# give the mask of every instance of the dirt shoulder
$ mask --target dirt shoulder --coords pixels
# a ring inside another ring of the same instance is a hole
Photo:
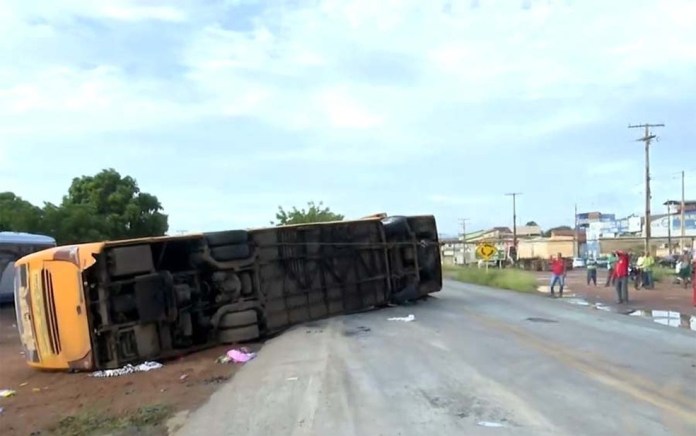
[[[240,367],[233,364],[219,364],[214,361],[230,347],[220,347],[193,354],[163,363],[165,367],[144,373],[138,373],[109,378],[93,378],[84,373],[45,372],[32,369],[25,364],[15,324],[14,310],[12,306],[1,306],[0,311],[0,389],[13,389],[17,394],[8,398],[0,398],[0,435],[54,434],[80,434],[100,426],[112,432],[127,434],[137,433],[140,426],[148,426],[150,432],[167,434],[162,424],[171,415],[179,411],[192,410],[204,403],[215,390]],[[257,350],[261,345],[255,344],[247,347]]]
[[[692,302],[692,290],[690,286],[686,289],[667,280],[655,284],[655,289],[645,290],[646,289],[636,290],[629,285],[629,304],[616,305],[616,296],[615,289],[611,286],[605,287],[607,274],[606,270],[598,270],[598,286],[586,284],[586,270],[573,270],[568,273],[566,280],[567,296],[579,297],[591,303],[601,303],[620,312],[626,312],[638,310],[651,311],[671,311],[690,316],[696,316],[696,309]],[[547,287],[549,283],[549,273],[536,273],[540,286]]]

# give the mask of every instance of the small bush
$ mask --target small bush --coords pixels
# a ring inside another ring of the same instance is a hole
[[[444,266],[443,269],[446,275],[457,281],[523,292],[534,292],[537,288],[537,279],[532,273],[518,269],[510,268],[501,269],[495,268],[490,268],[487,270],[483,268],[471,267]]]

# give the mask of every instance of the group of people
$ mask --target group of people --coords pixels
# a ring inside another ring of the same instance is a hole
[[[622,250],[617,250],[608,256],[608,272],[605,287],[614,286],[616,291],[617,303],[621,304],[628,303],[629,299],[628,290],[630,281],[634,282],[636,289],[643,287],[647,289],[654,289],[654,281],[653,270],[656,260],[647,252],[641,253],[632,266],[632,254]],[[566,273],[566,261],[559,252],[551,261],[550,268],[552,273],[551,277],[550,292],[551,296],[555,296],[555,287],[559,284],[559,296],[563,297]],[[587,285],[593,284],[597,287],[597,273],[598,267],[596,259],[589,259],[586,265],[587,271]],[[678,268],[678,276],[687,281],[692,273],[691,261],[684,261]]]

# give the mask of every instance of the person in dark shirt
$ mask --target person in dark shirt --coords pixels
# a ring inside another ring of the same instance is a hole
[[[591,281],[597,287],[597,261],[593,258],[589,258],[586,265],[587,273],[587,285],[590,285]]]

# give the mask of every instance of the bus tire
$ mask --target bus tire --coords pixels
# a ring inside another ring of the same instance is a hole
[[[406,217],[400,216],[392,216],[382,219],[381,221],[384,227],[385,235],[389,238],[393,236],[397,236],[408,235],[409,227],[408,222]]]
[[[228,245],[216,247],[211,248],[210,255],[216,260],[224,262],[225,261],[248,258],[251,254],[250,247],[245,244],[239,244],[235,245]]]
[[[252,325],[256,325],[258,321],[258,316],[256,310],[248,310],[246,311],[238,312],[234,312],[228,313],[221,317],[219,324],[219,329],[227,329],[240,327],[244,327]]]
[[[208,245],[212,247],[216,247],[220,246],[231,245],[243,244],[248,242],[248,232],[244,230],[232,230],[230,231],[225,231],[206,233],[205,235]]]
[[[260,338],[260,331],[258,325],[253,325],[251,326],[229,329],[218,330],[218,338],[221,343],[226,344],[231,344],[249,341]]]

